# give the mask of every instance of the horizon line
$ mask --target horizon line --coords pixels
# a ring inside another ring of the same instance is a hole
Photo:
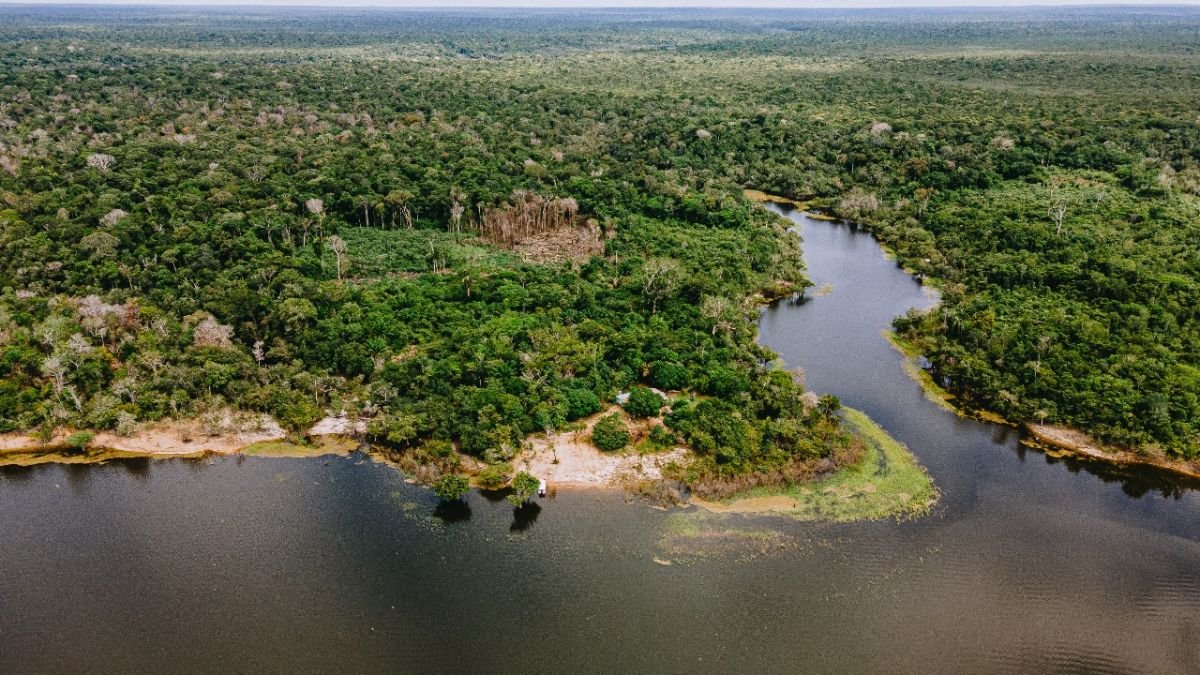
[[[897,3],[886,0],[816,0],[812,2],[797,2],[793,0],[751,0],[744,2],[729,0],[606,0],[597,3],[586,0],[520,0],[517,4],[497,0],[448,0],[440,4],[430,4],[428,0],[409,2],[405,0],[252,0],[248,2],[239,0],[0,0],[0,7],[82,7],[86,6],[127,7],[215,8],[338,9],[381,9],[430,11],[563,9],[612,10],[662,9],[751,10],[762,9],[785,10],[842,10],[969,9],[1104,8],[1200,8],[1200,0],[967,0],[901,0]]]

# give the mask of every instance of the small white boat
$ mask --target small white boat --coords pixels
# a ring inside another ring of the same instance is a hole
[[[538,497],[545,497],[547,494],[547,484],[545,480],[541,478],[537,491]]]

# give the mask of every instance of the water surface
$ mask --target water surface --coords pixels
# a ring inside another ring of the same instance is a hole
[[[807,373],[809,385],[862,409],[914,450],[945,494],[932,516],[913,522],[821,525],[742,516],[701,517],[706,533],[741,530],[773,533],[705,556],[664,546],[681,518],[602,492],[568,492],[523,513],[473,492],[465,510],[441,513],[429,492],[406,484],[394,470],[363,458],[162,460],[0,469],[0,672],[433,672],[502,669],[520,672],[1196,672],[1200,656],[1200,505],[1193,485],[1146,470],[1120,472],[1023,450],[1013,429],[957,418],[926,401],[880,333],[897,313],[931,302],[920,286],[883,256],[874,240],[846,225],[816,221],[788,212],[802,230],[810,275],[833,292],[804,301],[780,303],[763,312],[762,339]]]

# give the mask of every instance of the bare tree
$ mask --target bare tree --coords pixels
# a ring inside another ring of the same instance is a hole
[[[1065,218],[1068,212],[1068,201],[1059,191],[1064,179],[1056,175],[1049,183],[1049,199],[1050,203],[1047,212],[1048,215],[1054,223],[1056,228],[1055,233],[1056,237],[1061,235]]]
[[[205,346],[223,348],[228,348],[232,347],[231,337],[233,333],[232,327],[218,323],[212,316],[207,316],[195,327],[193,335],[193,345],[198,346]]]
[[[702,301],[701,308],[701,315],[712,321],[712,334],[715,335],[719,331],[725,334],[730,334],[737,325],[737,321],[740,310],[739,305],[731,299],[721,296],[705,296]]]
[[[326,247],[335,255],[337,278],[341,281],[348,248],[347,244],[344,239],[337,235],[331,235],[326,240]]]
[[[463,196],[459,193],[453,191],[452,196],[453,201],[450,210],[452,229],[457,239],[461,233],[461,223],[465,208],[460,199]]]
[[[572,198],[547,199],[529,190],[517,190],[512,193],[511,202],[498,207],[490,208],[480,207],[479,231],[482,237],[490,242],[512,247],[524,239],[568,227],[577,225],[579,204]]]
[[[44,359],[41,365],[41,369],[44,374],[50,376],[52,379],[56,395],[61,395],[64,389],[67,370],[66,366],[59,357],[52,356]]]
[[[86,163],[88,167],[97,169],[103,173],[107,173],[115,161],[114,157],[108,154],[102,153],[95,153],[88,156]]]
[[[1055,232],[1056,236],[1060,236],[1067,213],[1067,205],[1064,199],[1058,198],[1052,201],[1047,213],[1054,223],[1056,228]]]
[[[679,263],[673,259],[663,258],[654,258],[647,261],[643,268],[642,285],[644,295],[651,301],[651,312],[656,314],[658,304],[670,296],[680,285],[682,278],[682,269]]]

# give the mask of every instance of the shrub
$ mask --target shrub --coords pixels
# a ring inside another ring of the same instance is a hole
[[[533,497],[540,484],[540,480],[534,476],[526,472],[521,472],[516,475],[512,482],[512,493],[508,495],[507,500],[515,506],[519,506],[523,504]]]
[[[68,447],[74,449],[84,449],[87,445],[91,443],[94,438],[93,432],[83,431],[72,433],[65,442]]]
[[[655,386],[665,390],[681,390],[688,385],[688,370],[679,364],[664,362],[659,362],[654,365],[651,372],[651,380]]]
[[[602,417],[594,426],[591,438],[593,444],[602,451],[611,452],[625,447],[630,441],[630,434],[619,414],[615,413]]]
[[[623,408],[632,416],[639,418],[645,418],[657,416],[663,406],[664,400],[659,394],[646,387],[639,386],[634,388],[630,393],[629,397]]]
[[[706,389],[706,393],[723,398],[730,398],[750,389],[749,376],[730,368],[718,365],[710,370]]]
[[[566,389],[565,394],[567,406],[567,420],[575,420],[599,412],[602,408],[600,399],[594,392],[584,389]]]
[[[674,433],[662,425],[655,425],[650,431],[648,435],[648,441],[657,448],[667,448],[676,444],[678,439]]]
[[[444,502],[459,500],[469,492],[469,480],[465,475],[457,474],[443,474],[433,483],[432,488],[435,494]]]
[[[508,482],[512,474],[513,468],[509,463],[499,463],[488,466],[478,474],[477,479],[480,484],[486,488],[491,489],[496,489],[502,487]]]

